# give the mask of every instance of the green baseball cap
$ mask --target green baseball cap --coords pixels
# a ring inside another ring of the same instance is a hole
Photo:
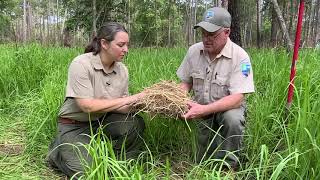
[[[200,27],[209,32],[214,32],[224,27],[225,28],[229,28],[231,25],[231,16],[229,12],[226,9],[218,7],[214,7],[207,10],[206,11],[203,16],[203,21],[194,26],[194,29]]]

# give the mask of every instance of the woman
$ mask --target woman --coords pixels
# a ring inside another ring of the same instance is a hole
[[[70,177],[77,173],[80,177],[83,171],[83,167],[76,151],[71,144],[76,145],[80,143],[87,144],[90,142],[90,126],[89,121],[91,121],[93,132],[96,132],[98,127],[103,126],[104,134],[114,141],[113,146],[115,153],[119,155],[123,144],[125,144],[126,154],[126,158],[134,158],[139,152],[138,148],[142,141],[141,137],[145,127],[143,119],[138,116],[133,117],[129,112],[132,104],[142,97],[143,93],[128,96],[128,71],[124,64],[120,62],[128,51],[129,36],[127,32],[123,26],[114,22],[109,22],[102,26],[97,35],[86,49],[84,54],[77,57],[71,62],[68,73],[68,78],[66,90],[66,97],[58,116],[58,134],[51,146],[51,152],[48,157],[48,161],[50,165],[57,168]],[[90,164],[91,158],[84,147],[79,146],[82,158]]]

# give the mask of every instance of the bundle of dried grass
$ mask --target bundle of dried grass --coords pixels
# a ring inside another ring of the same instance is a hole
[[[145,112],[153,115],[160,114],[173,118],[177,118],[183,114],[185,114],[187,110],[187,102],[191,99],[186,91],[182,90],[180,86],[176,83],[172,81],[162,81],[155,84],[150,87],[144,89],[145,95],[140,101],[136,102],[135,107],[137,110]]]

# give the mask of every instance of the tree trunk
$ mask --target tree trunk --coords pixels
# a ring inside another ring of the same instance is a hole
[[[308,29],[307,34],[305,39],[306,41],[307,46],[310,46],[311,45],[311,41],[312,41],[310,38],[310,37],[312,30],[312,25],[314,17],[313,14],[314,16],[314,8],[316,1],[317,0],[312,0],[311,2],[311,6],[309,16]]]
[[[228,8],[228,0],[221,0],[221,6],[226,9]]]
[[[253,34],[252,32],[253,30],[253,25],[252,21],[250,21],[250,25],[249,34],[249,42],[251,47],[253,43],[253,36],[252,38]]]
[[[17,47],[18,40],[17,37],[17,28],[16,30],[17,25],[17,21],[15,21],[14,24],[10,24],[12,25],[12,29],[14,37],[14,40]]]
[[[171,1],[173,0],[169,0],[168,5],[168,36],[167,47],[170,47],[171,45],[171,8],[169,7],[172,7]]]
[[[39,39],[41,44],[42,44],[43,35],[42,28],[43,16],[42,15],[38,18],[40,18],[39,24],[40,22],[39,27],[39,32],[40,34],[39,33],[40,37]]]
[[[41,23],[41,17],[39,13],[39,10],[38,12],[36,7],[33,11],[33,15],[35,20],[34,19],[35,23],[33,24],[34,34],[34,35],[36,42],[39,42],[40,40]]]
[[[290,37],[294,37],[291,35],[293,34],[292,31],[293,27],[293,23],[295,20],[295,14],[296,16],[294,7],[294,3],[293,1],[295,0],[290,0],[290,18],[289,23],[288,32],[292,34],[289,34]]]
[[[281,14],[284,20],[284,22],[286,25],[287,27],[289,17],[288,16],[287,5],[291,5],[288,3],[287,4],[287,0],[281,0],[279,4],[278,2],[279,8],[280,9],[282,10]],[[294,32],[288,31],[287,30],[289,38],[291,39],[293,38],[290,38],[294,36]],[[281,38],[283,41],[283,45],[287,44],[285,43],[287,42],[283,39],[285,39],[285,35],[283,34],[282,33],[282,38]],[[280,8],[281,7],[283,8]]]
[[[193,34],[194,30],[192,26],[193,24],[194,10],[193,6],[194,0],[190,0],[189,3],[188,7],[189,11],[190,18],[188,18],[189,24],[189,45],[190,47],[193,43],[194,44],[193,38]]]
[[[230,0],[228,4],[228,11],[230,12],[232,19],[231,26],[230,30],[231,28],[230,38],[232,41],[240,46],[242,46],[241,42],[241,38],[240,21],[240,17],[239,6],[240,8],[239,2],[241,1],[237,0]]]
[[[173,31],[169,34],[171,34],[171,46],[174,46],[178,37],[176,37],[176,33],[177,35],[175,25],[176,21],[175,20],[176,17],[175,14],[174,10],[172,14],[171,12],[171,19],[172,23],[171,24],[172,26],[171,31]],[[172,6],[176,6],[176,0],[172,0]],[[176,13],[179,13],[179,10],[177,6],[178,12]],[[179,17],[179,14],[176,16]]]
[[[43,45],[45,41],[44,42],[45,38],[45,32],[46,34],[45,29],[45,18],[46,17],[42,16],[42,31],[41,35],[42,33],[41,37],[42,36],[41,40],[41,44]]]
[[[94,0],[92,1],[93,5],[92,3],[93,11],[93,19],[92,17],[93,21],[93,26],[92,37],[96,37],[97,33],[96,20],[97,22],[96,16],[97,18],[96,4],[96,0]]]
[[[128,23],[127,30],[130,35],[131,33],[131,5],[130,0],[128,0],[128,18],[127,25]]]
[[[65,28],[63,32],[63,43],[64,47],[71,47],[71,39],[72,39],[70,35],[70,31],[69,28]]]
[[[27,4],[26,0],[24,0],[23,7],[23,37],[22,35],[23,39],[23,42],[26,42],[27,38],[27,23],[26,21],[27,17],[27,13],[26,8]]]
[[[47,25],[46,29],[47,27],[47,32],[46,41],[44,42],[50,43],[51,41],[50,28],[50,24],[49,23],[51,14],[50,11],[50,0],[49,0],[47,8]]]
[[[313,38],[314,36],[314,45],[315,47],[318,42],[318,39],[320,42],[319,38],[320,40],[320,35],[319,33],[320,29],[319,25],[320,27],[320,0],[317,0],[317,4],[315,10],[316,10],[314,31]]]
[[[247,40],[246,36],[247,38],[246,34],[248,33],[246,33],[248,29],[248,22],[245,22],[244,27],[242,31],[242,38],[243,36],[242,41],[242,45],[243,47],[247,47]]]
[[[156,13],[155,14],[155,22],[159,21],[158,20],[158,13],[157,2],[155,1],[154,3],[155,5],[154,9]],[[157,25],[156,27],[156,47],[158,47],[159,37],[159,31]]]
[[[260,48],[261,48],[261,18],[262,20],[261,13],[262,2],[261,0],[257,0],[257,47]]]
[[[318,22],[317,16],[318,12],[317,8],[319,8],[318,5],[318,0],[314,0],[314,7],[313,16],[312,29],[310,33],[310,46],[314,47],[315,46],[315,42],[314,44],[316,38],[315,33],[317,25],[317,20]]]
[[[271,20],[271,34],[270,43],[271,47],[273,46],[277,46],[277,41],[278,27],[279,29],[278,24],[279,24],[276,14],[275,10],[272,6],[271,13],[272,11],[271,15],[272,13],[271,17],[272,15]]]
[[[278,19],[280,24],[281,29],[284,35],[286,42],[287,51],[291,51],[293,47],[292,41],[291,40],[289,36],[288,30],[287,30],[285,22],[282,16],[281,11],[278,4],[276,0],[271,0],[273,4],[273,6],[277,14]]]
[[[56,0],[56,9],[57,7],[56,13],[57,11],[56,17],[57,15],[56,24],[56,30],[55,32],[56,42],[54,43],[59,44],[61,41],[60,35],[59,24],[60,19],[59,16],[60,18],[59,5],[59,0]]]
[[[187,2],[185,7],[186,15],[185,23],[186,25],[186,38],[187,46],[190,46],[191,45],[190,34],[191,34],[190,30],[190,26],[191,22],[189,20],[191,16],[190,15],[190,0],[187,1],[189,2]]]
[[[27,12],[26,20],[27,24],[26,22],[27,26],[27,40],[32,40],[32,13],[31,6],[30,2],[27,1],[26,14]]]
[[[64,37],[63,36],[63,34],[65,27],[65,22],[67,17],[68,9],[69,8],[66,8],[64,14],[64,15],[62,19],[62,23],[60,31],[60,36]]]
[[[193,43],[197,42],[196,41],[196,30],[192,27],[195,27],[193,26],[197,24],[197,0],[194,0],[193,5],[192,3],[193,11],[193,22],[191,26],[193,37]]]

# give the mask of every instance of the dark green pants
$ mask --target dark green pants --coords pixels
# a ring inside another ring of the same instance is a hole
[[[203,120],[199,121],[198,126],[198,132],[197,157],[196,161],[199,162],[206,160],[209,158],[214,159],[224,159],[231,167],[236,169],[238,167],[239,163],[237,156],[240,150],[242,142],[242,138],[244,133],[245,123],[245,108],[241,106],[241,108],[229,110],[224,112],[216,113],[208,117]]]
[[[50,165],[57,168],[70,177],[77,173],[79,173],[76,177],[82,176],[84,169],[79,156],[79,150],[83,160],[87,162],[90,166],[92,160],[86,149],[78,143],[89,144],[90,140],[89,136],[91,133],[89,124],[66,124],[58,123],[58,134],[54,141],[51,145],[48,157],[48,161]],[[142,142],[142,134],[145,127],[143,119],[139,115],[134,116],[125,114],[115,113],[107,113],[105,117],[101,120],[92,122],[92,127],[94,134],[99,127],[103,127],[104,134],[108,136],[108,138],[112,140],[113,150],[119,156],[123,145],[125,143],[126,158],[132,158],[137,157],[140,152],[139,148]],[[79,149],[74,148],[72,145],[76,145]]]

